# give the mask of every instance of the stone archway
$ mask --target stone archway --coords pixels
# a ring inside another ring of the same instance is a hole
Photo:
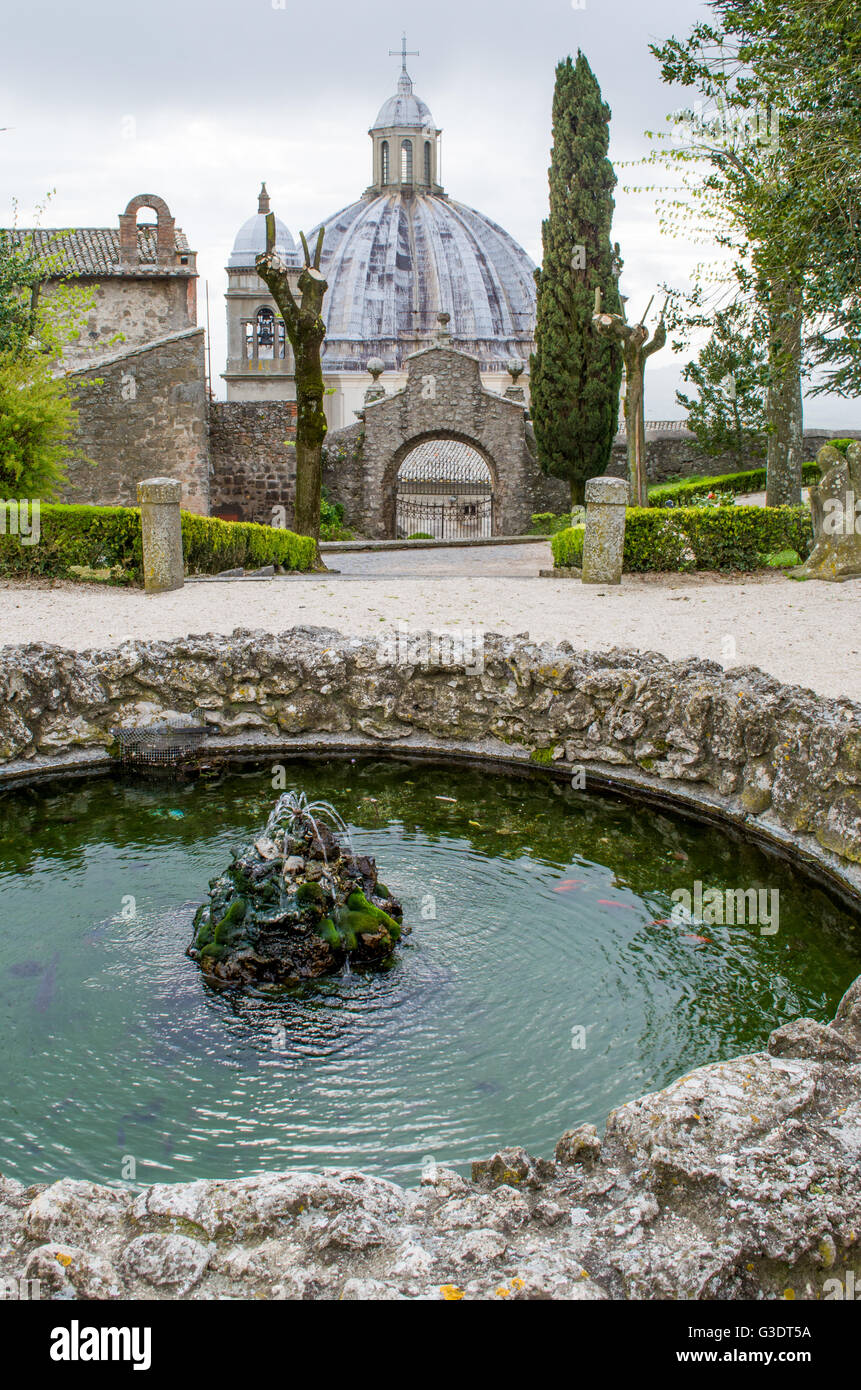
[[[483,452],[473,444],[455,436],[434,436],[418,442],[411,441],[398,452],[394,489],[394,536],[399,539],[417,535],[439,539],[461,539],[490,538],[494,533],[494,473]]]
[[[438,345],[418,351],[407,359],[407,382],[399,392],[366,400],[356,453],[360,471],[353,496],[347,498],[350,518],[367,537],[394,538],[398,533],[398,505],[408,478],[401,475],[402,464],[424,445],[447,443],[461,448],[460,464],[475,454],[484,466],[472,462],[473,476],[444,477],[455,465],[454,458],[436,479],[415,477],[413,483],[482,483],[480,492],[448,488],[449,507],[457,508],[459,498],[470,497],[466,505],[477,509],[461,519],[481,535],[514,535],[528,532],[532,512],[555,509],[556,496],[568,498],[563,483],[543,477],[531,449],[525,403],[484,389],[478,359],[458,350]],[[336,492],[347,482],[344,468],[339,466]],[[432,525],[418,525],[410,529],[432,532]],[[426,499],[435,495],[426,487],[422,494]],[[443,521],[428,513],[427,522]],[[427,450],[420,457],[427,461]]]
[[[483,482],[483,491],[470,498],[477,512],[464,518],[482,535],[487,529],[486,513],[490,513],[489,535],[511,536],[528,534],[532,513],[568,510],[571,498],[566,483],[541,473],[522,390],[513,386],[503,395],[484,389],[478,359],[453,348],[436,345],[408,356],[406,385],[389,396],[380,383],[368,389],[359,424],[331,434],[324,445],[324,481],[333,497],[345,505],[348,521],[361,535],[375,539],[394,538],[398,533],[397,515],[401,465],[419,446],[444,441],[475,451],[487,468],[460,482]],[[449,488],[448,495],[457,499],[468,494]],[[491,479],[489,507],[487,503],[487,472]],[[410,530],[433,530],[429,525],[419,525]],[[419,477],[413,482],[432,482]]]

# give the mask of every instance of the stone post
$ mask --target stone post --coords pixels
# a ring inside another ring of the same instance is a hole
[[[137,489],[141,515],[144,579],[146,592],[151,593],[171,591],[183,587],[184,573],[180,509],[182,486],[178,481],[162,477],[140,481]]]
[[[607,476],[588,479],[585,490],[586,504],[586,518],[582,568],[582,582],[597,584],[620,584],[623,570],[623,557],[628,489],[627,483],[623,480]]]

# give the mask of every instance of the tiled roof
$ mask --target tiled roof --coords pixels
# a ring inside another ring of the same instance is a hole
[[[15,240],[31,242],[38,253],[59,257],[58,272],[90,276],[116,275],[122,273],[119,263],[119,228],[84,228],[61,230],[36,228],[32,229],[15,229],[10,233]],[[141,265],[156,265],[156,227],[143,225],[137,229]],[[184,232],[177,229],[175,233],[175,246],[178,254],[185,254],[190,250]]]

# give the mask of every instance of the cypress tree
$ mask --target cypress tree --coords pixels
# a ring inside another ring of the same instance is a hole
[[[578,50],[576,65],[570,56],[557,66],[553,108],[553,148],[549,173],[550,214],[543,224],[543,266],[536,272],[537,294],[536,350],[531,359],[531,409],[540,463],[545,472],[570,481],[572,505],[583,502],[586,479],[606,472],[617,427],[622,358],[618,345],[595,332],[592,323],[596,286],[601,288],[607,313],[621,313],[617,279],[619,267],[610,239],[616,177],[608,157],[610,112],[586,57]]]

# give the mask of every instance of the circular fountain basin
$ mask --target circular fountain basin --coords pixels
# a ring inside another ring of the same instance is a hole
[[[0,926],[0,1020],[6,1077],[0,1102],[0,1172],[29,1182],[65,1176],[150,1182],[344,1164],[413,1184],[429,1161],[462,1166],[516,1139],[534,1153],[549,1154],[561,1131],[586,1121],[601,1124],[610,1109],[705,1063],[759,1049],[777,1024],[802,1015],[825,1021],[861,967],[861,932],[853,914],[786,862],[713,825],[525,776],[419,763],[359,759],[286,763],[286,784],[333,803],[351,826],[356,852],[374,855],[381,877],[401,901],[411,930],[384,971],[345,973],[290,990],[216,989],[185,956],[195,909],[206,897],[207,884],[263,825],[278,793],[271,766],[186,783],[137,783],[104,777],[11,790],[0,799],[2,922]],[[754,890],[762,920],[708,921],[696,907],[700,893]],[[674,891],[691,894],[691,920],[673,920]]]

